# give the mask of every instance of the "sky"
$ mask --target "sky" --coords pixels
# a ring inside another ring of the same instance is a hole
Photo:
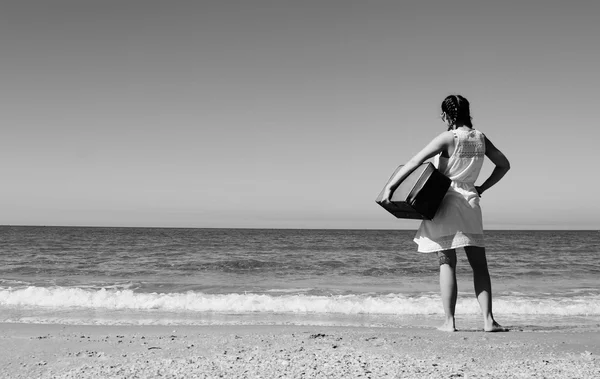
[[[600,3],[587,1],[422,1],[288,0],[142,1],[23,1],[3,4],[0,14],[0,178],[0,225],[48,225],[265,228],[417,229],[419,221],[395,219],[374,201],[391,174],[446,128],[439,118],[441,101],[449,94],[461,94],[470,100],[473,122],[508,158],[512,168],[503,180],[481,197],[485,229],[600,229],[599,180],[596,154],[599,132]],[[490,174],[494,166],[487,160],[478,184]]]

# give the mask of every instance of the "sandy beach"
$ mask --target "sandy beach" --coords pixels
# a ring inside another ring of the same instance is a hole
[[[385,328],[293,326],[89,326],[23,324],[0,324],[0,365],[2,378],[281,378],[524,378],[534,377],[555,378],[600,378],[600,335],[599,331],[569,330],[514,331],[494,334],[473,330],[445,333],[429,328]]]

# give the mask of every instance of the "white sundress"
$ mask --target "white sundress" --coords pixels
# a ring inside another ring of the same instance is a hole
[[[435,252],[467,246],[474,246],[485,247],[482,220],[482,213],[479,203],[480,199],[475,187],[475,182],[481,170],[485,157],[485,138],[482,133],[474,129],[469,130],[457,129],[453,130],[455,141],[455,150],[449,158],[439,156],[439,160],[436,165],[439,171],[451,179],[451,184],[436,214],[432,220],[424,220],[421,224],[414,239],[418,246],[418,252]]]

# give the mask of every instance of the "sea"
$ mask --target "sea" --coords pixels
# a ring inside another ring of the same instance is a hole
[[[205,229],[0,226],[0,323],[111,325],[311,325],[387,327],[430,327],[441,323],[444,317],[439,288],[439,267],[436,255],[417,253],[411,230]],[[544,331],[559,328],[583,330],[600,329],[600,231],[560,231],[486,230],[487,256],[493,289],[493,309],[497,322],[514,329]],[[473,291],[472,273],[463,249],[458,249],[458,282],[457,325],[476,329],[482,326],[480,310]]]

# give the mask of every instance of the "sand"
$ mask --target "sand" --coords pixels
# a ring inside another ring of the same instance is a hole
[[[0,378],[532,378],[600,378],[600,333],[596,330],[567,330],[513,331],[506,333],[486,333],[474,330],[446,333],[430,328],[409,327],[385,328],[309,326],[88,326],[22,324],[0,324]]]

